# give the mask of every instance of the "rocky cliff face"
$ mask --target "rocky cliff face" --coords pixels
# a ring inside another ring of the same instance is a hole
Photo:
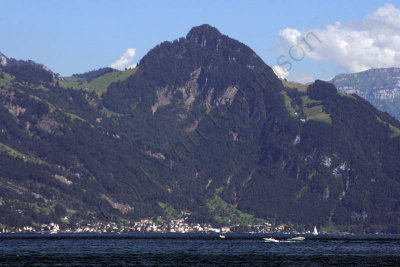
[[[6,66],[7,64],[7,58],[4,54],[0,53],[0,65],[2,66]]]
[[[400,68],[384,68],[380,69],[373,69],[358,73],[350,74],[340,74],[330,81],[341,91],[351,94],[356,94],[362,97],[371,103],[379,109],[387,112],[398,119],[400,119]]]

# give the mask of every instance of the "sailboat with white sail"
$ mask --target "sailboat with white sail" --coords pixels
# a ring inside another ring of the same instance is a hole
[[[312,234],[314,235],[318,235],[319,234],[316,226],[314,226],[314,229]]]

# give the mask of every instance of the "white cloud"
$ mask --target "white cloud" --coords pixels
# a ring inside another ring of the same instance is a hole
[[[272,68],[274,72],[280,79],[284,79],[289,74],[288,70],[280,66],[276,65],[272,67]]]
[[[280,37],[281,49],[287,52],[292,63],[303,57],[308,57],[313,60],[331,62],[351,72],[357,72],[372,68],[400,66],[400,10],[391,4],[387,4],[375,10],[373,13],[367,15],[360,21],[351,22],[344,24],[337,22],[327,26],[323,29],[315,29],[303,32],[297,29],[287,28],[280,32]],[[291,48],[292,55],[289,54]]]
[[[131,68],[136,66],[136,64],[132,64],[132,62],[134,58],[136,55],[136,48],[128,48],[121,57],[121,58],[117,60],[111,64],[111,67],[115,69],[123,70],[126,68]]]

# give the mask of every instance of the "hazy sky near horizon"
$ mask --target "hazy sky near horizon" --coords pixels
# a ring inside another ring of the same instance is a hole
[[[180,1],[74,0],[55,1],[49,0],[26,1],[18,0],[0,0],[0,51],[7,56],[19,59],[32,59],[65,76],[107,66],[122,68],[134,65],[152,48],[163,41],[170,41],[186,35],[192,27],[206,23],[216,27],[223,33],[248,45],[279,73],[291,80],[306,82],[315,79],[329,79],[338,73],[362,71],[369,68],[400,66],[400,1],[334,0],[336,1],[308,0],[291,1],[285,0],[255,1],[210,1],[178,0]],[[308,35],[311,31],[319,40]],[[310,38],[307,45],[302,38]]]

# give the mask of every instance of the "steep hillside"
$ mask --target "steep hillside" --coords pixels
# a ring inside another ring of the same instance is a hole
[[[0,224],[21,224],[59,220],[68,213],[72,223],[90,219],[105,220],[175,214],[165,210],[189,211],[191,219],[220,223],[235,222],[251,215],[271,221],[290,222],[304,225],[339,226],[358,231],[399,231],[400,205],[400,123],[359,97],[338,92],[333,85],[321,81],[299,88],[295,86],[285,87],[270,68],[247,46],[222,34],[208,24],[193,28],[185,38],[157,45],[140,62],[136,68],[123,73],[111,71],[82,82],[85,86],[69,86],[77,81],[44,78],[35,83],[21,81],[16,73],[2,67],[0,79],[1,92],[0,177],[1,206]]]

